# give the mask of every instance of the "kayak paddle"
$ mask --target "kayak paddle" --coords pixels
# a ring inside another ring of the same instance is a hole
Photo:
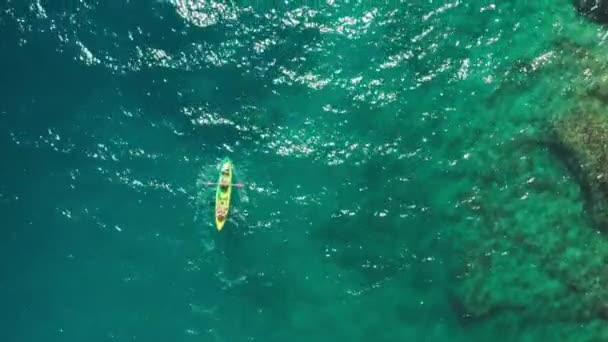
[[[239,187],[240,188],[245,186],[244,184],[240,183],[234,183],[230,185],[237,187]],[[210,186],[214,185],[218,185],[218,183],[211,182],[207,182],[207,185]]]

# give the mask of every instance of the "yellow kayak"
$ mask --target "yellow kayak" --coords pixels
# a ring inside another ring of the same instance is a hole
[[[215,218],[217,230],[221,231],[227,219],[229,208],[230,210],[230,204],[232,185],[233,164],[229,159],[225,159],[222,163],[216,193]]]

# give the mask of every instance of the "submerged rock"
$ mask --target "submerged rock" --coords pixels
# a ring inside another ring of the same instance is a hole
[[[608,111],[605,110],[606,104],[602,96],[595,99],[584,101],[585,105],[566,115],[556,120],[553,125],[553,134],[557,145],[556,154],[564,160],[571,170],[573,175],[578,178],[581,188],[586,199],[587,208],[599,230],[608,231]]]
[[[604,0],[574,0],[578,11],[587,15],[595,20],[599,22],[608,23],[608,1]]]
[[[459,284],[452,289],[451,303],[464,324],[502,327],[507,320],[520,330],[533,331],[538,327],[538,336],[546,336],[543,329],[559,325],[559,339],[583,341],[605,340],[608,336],[605,322],[608,318],[608,184],[608,79],[605,75],[608,64],[602,49],[566,40],[557,42],[550,62],[537,69],[530,69],[533,62],[514,65],[513,74],[487,103],[493,110],[502,105],[506,116],[518,110],[510,103],[503,105],[506,97],[518,92],[538,94],[529,107],[546,115],[557,115],[554,119],[529,120],[519,132],[532,132],[500,138],[499,133],[480,135],[472,145],[477,153],[466,161],[474,165],[457,177],[475,177],[474,186],[463,189],[454,202],[454,221],[449,238],[463,261],[453,270]],[[564,161],[568,168],[563,168],[557,160]]]

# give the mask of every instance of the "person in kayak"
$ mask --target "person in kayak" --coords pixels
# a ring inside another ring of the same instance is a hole
[[[226,209],[224,208],[218,208],[216,212],[216,217],[221,221],[225,219],[226,213]]]
[[[222,177],[220,183],[220,185],[221,189],[225,191],[230,185],[228,177]]]
[[[230,171],[230,167],[226,164],[227,165],[224,165],[221,171],[222,176],[220,180],[220,188],[224,191],[226,191],[230,185],[229,178]]]

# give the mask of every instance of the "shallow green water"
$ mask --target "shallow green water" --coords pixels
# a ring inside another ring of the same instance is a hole
[[[591,269],[608,248],[588,220],[578,182],[541,141],[550,121],[574,105],[574,94],[602,74],[588,61],[604,57],[606,30],[577,15],[570,2],[407,2],[240,5],[175,0],[171,2],[81,2],[64,7],[41,1],[25,5],[11,0],[1,8],[0,38],[4,102],[0,103],[0,139],[4,162],[0,170],[1,256],[2,260],[0,328],[3,341],[250,341],[374,340],[381,341],[536,341],[542,338],[594,341],[604,336],[601,317],[583,313],[591,295],[569,290],[565,283],[581,269]],[[221,235],[215,231],[212,204],[214,190],[204,184],[216,179],[218,164],[226,156],[236,163],[236,180],[248,186],[237,191],[229,221]]]

